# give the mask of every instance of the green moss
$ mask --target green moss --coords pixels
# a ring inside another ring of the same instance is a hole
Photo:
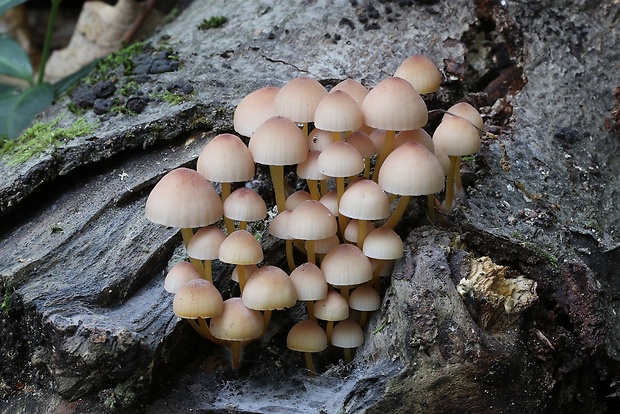
[[[0,305],[0,311],[6,316],[8,316],[10,308],[11,299],[11,295],[8,289],[4,291],[4,293],[2,301]]]
[[[69,141],[73,138],[93,133],[98,125],[89,123],[82,118],[79,119],[69,126],[65,128],[56,127],[62,118],[59,117],[48,123],[37,122],[25,131],[20,137],[13,141],[8,141],[4,142],[0,151],[0,156],[7,157],[9,165],[15,165],[26,161],[32,157],[39,155],[50,148],[58,146]]]
[[[166,90],[163,93],[150,95],[153,97],[161,99],[166,102],[172,105],[177,105],[184,102],[189,100],[189,97],[193,95],[193,93],[189,95],[172,93],[172,92]]]
[[[557,257],[552,253],[545,250],[539,246],[533,243],[529,242],[522,242],[522,246],[535,252],[537,256],[544,260],[556,269],[560,268],[559,267],[559,261]]]
[[[203,21],[199,24],[198,29],[201,30],[206,30],[220,27],[228,21],[226,17],[224,16],[213,16],[208,19],[203,19]]]

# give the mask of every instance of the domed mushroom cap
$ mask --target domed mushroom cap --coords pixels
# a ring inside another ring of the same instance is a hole
[[[182,318],[190,319],[205,318],[210,318],[221,314],[223,310],[223,301],[220,293],[212,283],[204,279],[193,279],[182,286],[175,295],[173,301],[173,310],[176,315]]]
[[[350,293],[349,300],[349,304],[350,308],[356,310],[360,311],[371,312],[376,310],[380,308],[381,304],[381,299],[379,293],[373,288],[365,284],[360,286],[356,288]]]
[[[371,157],[377,153],[377,150],[372,140],[368,134],[360,130],[352,132],[349,136],[345,138],[345,142],[350,144],[357,149],[361,156],[365,158]]]
[[[221,219],[223,215],[223,207],[220,197],[209,181],[197,172],[187,168],[182,167],[170,171],[155,185],[146,202],[145,217],[155,223],[167,226],[181,228],[193,228],[207,226]]]
[[[316,318],[326,321],[338,321],[346,319],[349,317],[349,306],[346,300],[338,292],[331,290],[333,291],[328,291],[327,296],[323,299],[316,302],[315,301],[314,314]]]
[[[410,196],[433,194],[441,191],[444,187],[444,176],[442,167],[437,158],[422,145],[415,142],[408,142],[395,149],[386,159],[379,173],[378,183],[385,191],[394,194]]]
[[[309,152],[307,142],[304,134],[294,122],[287,118],[281,116],[277,116],[268,119],[256,130],[250,139],[248,147],[255,162],[266,165],[276,165],[280,166],[297,164],[303,162],[306,158]]]
[[[230,219],[240,221],[256,221],[264,219],[267,215],[266,205],[264,201],[257,192],[250,188],[244,187],[240,187],[231,193],[223,203],[224,216]]]
[[[183,285],[191,280],[198,279],[202,279],[202,275],[197,270],[190,262],[182,261],[175,264],[166,275],[164,282],[164,289],[170,293],[177,293]]]
[[[391,77],[385,79],[375,86],[368,94],[362,103],[361,108],[364,118],[365,124],[373,128],[397,131],[404,130],[412,130],[424,126],[428,121],[428,114],[426,105],[423,100],[413,86],[407,81],[403,79],[395,77]]]
[[[324,239],[314,240],[314,249],[316,254],[325,254],[334,247],[340,244],[340,240],[337,234],[336,234]],[[308,247],[308,241],[306,241],[304,245],[307,251]]]
[[[295,287],[289,276],[281,269],[275,266],[268,265],[257,269],[248,279],[242,294],[242,299],[245,306],[251,309],[260,310],[278,310],[291,307],[295,305],[297,301],[297,296]]]
[[[376,220],[385,218],[390,215],[390,205],[388,197],[380,186],[372,180],[364,179],[356,181],[346,189],[341,198],[339,206],[339,213],[350,218],[369,220]]]
[[[348,223],[345,229],[343,237],[347,241],[351,243],[357,243],[358,239],[359,219],[351,219]],[[373,231],[375,227],[372,221],[368,221],[366,224],[366,233]]]
[[[258,338],[263,335],[264,327],[264,319],[262,314],[258,311],[247,308],[239,297],[232,297],[223,302],[223,310],[221,314],[211,319],[210,326],[210,330],[213,336],[221,340],[234,341],[248,341]]]
[[[350,95],[343,91],[332,91],[323,97],[317,106],[314,118],[315,127],[327,131],[352,131],[357,129],[363,125],[363,116],[360,107],[357,103]]]
[[[307,262],[302,264],[293,270],[290,275],[290,279],[294,285],[297,295],[297,299],[300,301],[311,301],[323,299],[327,296],[328,286],[325,277],[319,267],[312,263]]]
[[[321,197],[320,202],[322,204],[335,216],[339,215],[338,214],[338,198],[336,190],[331,190]]]
[[[268,230],[269,234],[279,239],[286,240],[291,240],[293,239],[288,232],[288,224],[292,211],[288,210],[284,210],[276,215],[273,219],[269,224]]]
[[[300,178],[304,179],[313,180],[326,180],[328,177],[319,171],[318,158],[320,155],[320,151],[310,151],[306,160],[303,162],[297,165],[297,174]]]
[[[302,320],[292,327],[287,336],[287,347],[292,350],[300,352],[308,352],[312,353],[317,352],[321,352],[327,348],[327,337],[325,332],[316,322],[309,320]]]
[[[251,154],[248,148],[238,136],[232,134],[225,133],[216,136],[204,147],[199,156],[197,163],[197,171],[204,177],[211,181],[218,182],[229,182],[227,183],[247,181],[253,178],[255,171],[255,165]]]
[[[394,76],[405,79],[421,94],[436,92],[440,87],[442,80],[442,76],[439,70],[432,60],[423,55],[417,54],[406,58],[397,69]]]
[[[394,148],[398,147],[406,142],[417,142],[423,145],[432,153],[435,151],[434,144],[431,137],[423,128],[418,128],[414,130],[405,131],[401,131],[395,136],[394,143]]]
[[[317,240],[324,239],[336,234],[338,225],[335,216],[322,204],[318,201],[314,200],[306,200],[299,204],[292,212],[289,218],[288,229],[288,233],[292,238],[302,240]]]
[[[200,260],[213,260],[218,259],[219,251],[219,247],[226,237],[226,234],[219,228],[215,226],[208,226],[200,229],[193,235],[188,244],[187,251],[188,256]]]
[[[360,249],[353,245],[349,244],[341,244],[330,250],[325,256],[321,263],[320,267],[324,274],[327,282],[334,286],[352,286],[367,282],[372,279],[372,266],[369,260]]]
[[[479,131],[467,120],[461,117],[451,116],[452,117],[444,118],[433,134],[433,141],[436,148],[440,148],[449,156],[462,156],[474,154],[479,151],[481,144]]]
[[[328,92],[319,82],[314,79],[306,77],[299,77],[291,80],[284,85],[277,94],[275,100],[275,111],[277,115],[285,117],[297,123],[304,123],[313,122],[316,109],[319,103]]]
[[[404,244],[399,236],[395,231],[388,227],[380,227],[368,233],[363,246],[363,251],[364,255],[370,258],[387,260],[398,259],[402,257],[404,253]]]
[[[244,97],[237,106],[234,113],[233,123],[235,131],[241,135],[249,138],[257,128],[265,121],[271,117],[276,116],[275,109],[275,97],[281,88],[274,86],[267,86],[254,91]]]
[[[341,348],[356,348],[360,346],[364,343],[364,332],[358,323],[352,320],[348,319],[339,322],[335,325],[332,332],[331,341],[332,345]]]
[[[333,133],[316,128],[309,132],[307,139],[308,146],[310,151],[316,151],[320,152],[322,151],[333,142]]]
[[[253,235],[246,230],[237,230],[227,236],[225,240],[220,244],[219,253],[219,260],[225,263],[241,265],[247,265],[260,263],[264,259],[262,248],[260,244]]]
[[[484,122],[479,112],[470,104],[466,102],[459,102],[450,107],[447,111],[443,118],[444,119],[451,117],[454,115],[459,116],[466,119],[470,122],[477,128],[481,131],[484,127]]]
[[[331,89],[329,93],[332,93],[336,91],[344,91],[353,98],[360,107],[363,101],[368,93],[368,89],[359,82],[353,79],[348,78],[340,82]]]
[[[364,170],[364,162],[360,153],[351,145],[343,141],[338,141],[331,144],[321,152],[318,158],[318,164],[320,172],[331,177],[348,177],[356,175]]]
[[[302,202],[311,199],[311,194],[306,191],[302,190],[296,191],[287,198],[285,203],[286,209],[292,211]]]

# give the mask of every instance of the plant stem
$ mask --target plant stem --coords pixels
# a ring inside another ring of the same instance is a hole
[[[45,67],[50,54],[50,50],[52,37],[55,24],[61,0],[52,0],[52,4],[45,37],[39,70],[38,80],[37,83],[40,84],[43,82],[45,71]]]

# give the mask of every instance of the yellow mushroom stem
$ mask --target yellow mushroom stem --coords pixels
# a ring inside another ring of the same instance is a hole
[[[340,132],[334,131],[333,134],[333,141],[331,142],[337,142],[342,140],[342,133]]]
[[[350,292],[349,286],[342,286],[339,288],[340,294],[348,303],[349,299],[349,290]]]
[[[240,358],[241,350],[242,346],[240,341],[231,341],[230,348],[231,346],[232,358],[232,365],[233,369],[238,369],[240,366]]]
[[[455,181],[455,197],[458,198],[463,199],[464,195],[464,193],[460,168],[461,157],[459,156],[457,159],[456,168],[454,173]]]
[[[333,331],[334,321],[327,321],[326,330],[326,334],[328,343],[331,343],[332,331]]]
[[[270,172],[274,189],[276,201],[277,208],[279,213],[286,210],[286,198],[284,185],[283,166],[274,165],[270,165]]]
[[[231,192],[231,183],[226,182],[222,182],[221,185],[221,196],[222,202],[225,202]],[[224,217],[225,226],[227,231],[227,234],[230,234],[235,231],[234,221],[228,217]]]
[[[337,200],[338,206],[340,205],[340,201],[345,190],[345,184],[344,177],[336,177],[335,180],[336,180]],[[340,233],[344,238],[344,233],[347,223],[347,218],[338,212],[338,218],[337,216],[340,232]]]
[[[267,331],[270,321],[272,313],[272,310],[264,310],[263,313],[264,324],[263,335]]]
[[[367,220],[363,219],[359,219],[358,222],[357,244],[357,246],[361,251],[363,248],[363,244],[365,240],[367,233]]]
[[[388,220],[383,226],[393,229],[398,223],[402,217],[408,206],[411,196],[401,195],[399,199],[396,207],[394,211]]]
[[[304,352],[305,356],[306,367],[313,376],[314,374],[315,376],[316,372],[313,361],[312,354],[313,353],[308,352]]]
[[[193,236],[193,229],[189,228],[181,228],[181,232],[185,247],[187,248],[189,242]],[[192,263],[198,272],[204,275],[205,273],[203,265],[201,261],[197,259],[190,257],[189,258],[190,262]]]
[[[321,195],[323,196],[329,192],[328,187],[327,180],[320,180],[320,187]]]
[[[293,250],[293,240],[289,239],[285,241],[285,245],[287,260],[288,265],[291,272],[296,269],[296,265],[294,261]]]
[[[434,206],[435,198],[434,194],[429,194],[427,195],[428,201],[428,209],[427,214],[428,218],[431,223],[431,224],[435,222],[435,211]]]
[[[307,259],[309,263],[316,264],[315,247],[315,241],[313,240],[307,240],[306,246],[307,250]]]
[[[347,364],[351,362],[352,361],[352,357],[351,348],[344,348],[344,362]]]
[[[447,177],[445,197],[443,206],[445,212],[449,214],[452,210],[454,202],[455,176],[460,157],[454,156],[450,156],[451,165],[449,173]]]
[[[246,282],[246,278],[245,265],[241,264],[237,265],[237,273],[239,281],[240,291],[243,292]]]
[[[240,221],[239,224],[239,229],[242,230],[247,230],[247,221]]]
[[[221,341],[216,338],[212,335],[208,326],[203,318],[197,318],[198,322],[193,319],[187,319],[190,324],[195,331],[199,333],[202,337],[211,341],[217,344],[221,344]]]
[[[310,189],[311,198],[312,200],[316,200],[318,201],[321,197],[321,193],[320,195],[318,184],[318,180],[308,179],[306,181],[308,185],[309,191]]]
[[[369,157],[365,157],[364,160],[364,166],[365,164],[363,176],[365,178],[369,178],[370,176],[371,158]]]
[[[312,322],[317,322],[316,316],[314,314],[314,301],[307,301],[306,303],[308,316],[310,320],[314,321]]]
[[[212,261],[210,260],[206,260],[204,261],[203,262],[203,278],[213,283],[212,274]]]
[[[387,130],[386,133],[384,142],[381,153],[380,153],[376,163],[375,168],[373,174],[373,181],[378,182],[378,178],[381,167],[387,157],[392,151],[394,147],[395,131],[393,130]]]

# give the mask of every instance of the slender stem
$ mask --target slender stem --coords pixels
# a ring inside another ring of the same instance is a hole
[[[331,343],[332,331],[333,331],[334,321],[327,321],[326,330],[326,334],[328,342],[329,343]]]
[[[38,79],[37,83],[42,83],[44,78],[45,72],[45,68],[50,54],[51,42],[52,40],[54,27],[61,1],[62,0],[52,0],[51,10],[46,31],[39,69]]]
[[[314,301],[307,301],[306,303],[307,307],[307,311],[309,319],[313,321],[313,322],[317,322],[316,316],[314,314]]]
[[[225,202],[231,192],[231,183],[227,182],[222,182],[221,185],[221,194],[222,202]],[[230,235],[231,233],[235,231],[234,221],[228,217],[224,217],[225,226],[228,234]]]
[[[309,188],[312,200],[319,200],[321,196],[319,191],[318,184],[318,180],[316,180],[306,179]]]
[[[449,173],[447,177],[446,188],[444,203],[444,211],[448,214],[452,211],[454,200],[454,191],[455,187],[454,180],[457,163],[457,156],[450,156],[451,165]]]
[[[320,185],[321,195],[323,196],[328,193],[328,189],[327,180],[320,180]]]
[[[310,352],[304,352],[305,356],[305,360],[307,369],[308,369],[313,376],[314,374],[315,376],[316,372],[313,362],[312,355]]]
[[[462,184],[460,164],[461,160],[461,156],[457,156],[456,164],[454,173],[455,181],[455,197],[458,198],[463,199],[464,193]]]
[[[286,206],[285,204],[286,198],[284,186],[283,166],[270,165],[270,171],[273,184],[278,212],[279,213],[286,210]]]
[[[363,328],[366,323],[368,315],[368,312],[366,311],[361,311],[360,314],[359,326]]]
[[[332,134],[333,134],[333,141],[334,143],[342,140],[342,136],[341,132],[334,131]]]
[[[368,178],[370,177],[370,173],[371,161],[370,157],[366,157],[364,160],[365,165],[364,170],[364,175],[363,173],[364,178]]]
[[[237,369],[241,366],[240,365],[241,343],[238,341],[232,341],[231,343],[232,359],[232,365],[233,369]]]
[[[352,361],[351,348],[344,348],[344,362],[347,364],[351,362]]]
[[[199,317],[198,320],[198,324],[204,334],[202,335],[204,336],[211,341],[217,344],[221,344],[221,341],[214,337],[211,333],[209,327],[206,322],[207,321],[203,318]]]
[[[349,300],[349,290],[350,292],[349,286],[341,286],[340,289],[340,293],[343,298],[348,302]]]
[[[363,249],[363,244],[365,240],[367,233],[367,220],[363,219],[359,219],[358,222],[357,247],[361,250]]]
[[[264,326],[263,334],[265,334],[268,328],[270,321],[272,313],[272,310],[266,310],[263,312]]]
[[[336,177],[337,193],[337,201],[339,206],[341,198],[345,190],[345,186],[344,177]],[[342,235],[344,239],[344,232],[346,228],[347,222],[347,218],[338,212],[338,217],[337,217],[341,235]]]
[[[239,284],[241,292],[243,292],[246,282],[245,265],[240,264],[238,265],[237,266],[237,270],[238,274]]]
[[[290,271],[292,272],[296,267],[294,260],[293,253],[293,240],[286,240],[285,243],[287,260]]]
[[[247,221],[240,221],[239,224],[239,229],[242,230],[247,230]]]
[[[408,206],[411,196],[405,196],[401,195],[398,202],[396,208],[389,219],[383,226],[393,229],[400,220],[402,216],[406,210]]]
[[[305,137],[308,137],[308,132],[309,134],[308,127],[308,123],[303,123],[302,126],[302,132],[303,132]]]
[[[185,247],[187,248],[189,242],[193,236],[193,229],[189,228],[181,228],[181,232]],[[204,275],[204,268],[202,263],[200,260],[190,257],[189,258],[190,262],[193,264],[197,271]]]
[[[210,260],[206,260],[203,262],[204,266],[203,270],[204,268],[203,274],[204,278],[212,283],[213,283],[212,272],[212,261]]]
[[[393,149],[394,145],[395,131],[391,130],[387,130],[382,150],[377,160],[373,174],[373,181],[377,182],[380,170],[381,167],[387,157]]]
[[[313,263],[311,264],[316,264],[315,247],[315,241],[313,240],[308,240],[306,245],[307,249],[307,256],[308,262]]]
[[[433,223],[435,222],[435,214],[434,201],[435,199],[434,194],[429,194],[427,195],[428,199],[428,208],[427,215],[430,222]]]
[[[377,264],[374,270],[373,271],[373,275],[372,279],[368,282],[368,286],[373,287],[377,287],[380,285],[378,283],[382,269],[385,263],[385,260],[379,259],[378,258]],[[375,290],[379,291],[378,287],[377,289]]]

